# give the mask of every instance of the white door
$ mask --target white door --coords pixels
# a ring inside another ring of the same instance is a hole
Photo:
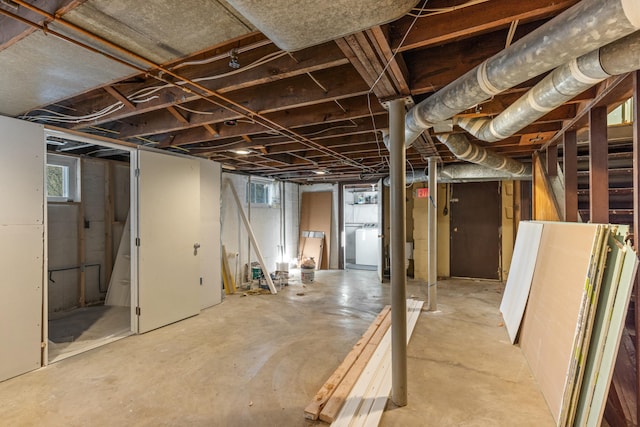
[[[383,179],[380,179],[377,184],[378,222],[378,233],[377,256],[378,261],[377,268],[378,277],[380,282],[384,281],[383,280],[383,274],[385,261],[384,256],[383,245],[384,235],[383,212],[384,208],[383,191],[384,184],[383,183]]]
[[[221,169],[220,164],[204,159],[200,159],[200,187],[201,191],[200,208],[200,253],[201,279],[200,283],[201,293],[200,305],[202,309],[221,303],[222,298],[221,273],[221,242],[220,237],[221,217],[220,213]]]
[[[138,255],[138,332],[143,333],[197,314],[200,310],[200,264],[199,260],[200,182],[199,163],[197,159],[189,159],[156,152],[140,150],[138,156],[138,235],[139,240]]]
[[[43,126],[0,116],[0,197],[3,201],[0,210],[0,317],[0,381],[41,367],[43,300],[44,254],[44,169],[45,164],[44,131]]]

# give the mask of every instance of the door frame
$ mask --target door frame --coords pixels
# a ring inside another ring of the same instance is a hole
[[[135,311],[135,302],[138,296],[138,260],[133,230],[137,230],[138,218],[138,208],[137,204],[138,196],[138,190],[136,182],[136,167],[138,160],[137,147],[132,145],[123,145],[98,137],[93,138],[72,132],[63,131],[58,129],[45,126],[43,145],[46,153],[46,140],[47,136],[51,136],[63,138],[107,148],[116,149],[129,152],[130,158],[130,193],[129,208],[131,235],[130,243],[131,257],[131,278],[130,285],[131,289],[130,316],[130,331],[137,334],[138,326],[138,320]],[[48,301],[49,284],[48,280],[44,280],[43,291],[43,342],[48,342]],[[48,344],[43,352],[43,366],[49,365],[49,361]],[[47,246],[47,241],[45,241],[45,260],[48,260]],[[49,229],[45,226],[45,240]],[[46,158],[43,165],[46,169]],[[45,208],[45,224],[47,220]],[[45,198],[45,206],[46,208],[46,196]],[[49,265],[45,265],[46,270]]]

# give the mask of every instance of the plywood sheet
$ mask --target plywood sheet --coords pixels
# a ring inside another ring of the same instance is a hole
[[[520,343],[524,354],[555,419],[559,421],[566,378],[573,352],[577,323],[581,309],[585,285],[592,259],[592,252],[600,226],[588,224],[562,223],[546,222],[544,225],[528,302],[521,328]]]
[[[323,259],[324,245],[325,247],[324,237],[303,237],[302,250],[302,259],[313,258],[316,264],[316,269],[320,269]]]
[[[538,157],[534,155],[533,160],[533,184],[534,188],[533,195],[533,219],[544,221],[561,221],[560,210],[554,196],[549,179]]]
[[[527,302],[531,285],[543,228],[543,223],[527,222],[520,222],[508,278],[500,308],[511,342],[515,343]]]
[[[303,192],[302,196],[300,216],[300,225],[299,230],[306,230],[321,231],[325,233],[325,242],[322,254],[322,261],[318,269],[329,269],[331,233],[332,213],[332,192]],[[301,234],[299,242],[299,248],[303,247],[303,238]]]

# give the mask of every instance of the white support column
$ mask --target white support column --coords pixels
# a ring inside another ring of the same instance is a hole
[[[427,303],[429,312],[437,310],[437,157],[430,157],[428,165],[429,169],[429,187],[428,222],[428,289],[427,293],[428,297]]]
[[[398,406],[407,406],[407,368],[406,291],[405,247],[406,233],[406,177],[404,133],[405,113],[405,103],[404,99],[389,100],[389,129],[391,212],[391,236],[390,240],[391,252],[391,319],[392,353],[392,402]]]

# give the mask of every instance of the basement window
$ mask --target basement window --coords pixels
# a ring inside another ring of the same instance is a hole
[[[276,185],[272,181],[264,180],[256,180],[252,178],[250,183],[247,184],[247,203],[249,203],[255,207],[274,207],[274,205],[279,205],[279,196]]]
[[[51,154],[47,154],[46,177],[47,200],[50,202],[77,202],[80,200],[79,193],[79,185],[78,181],[79,175],[79,159],[74,157]]]

